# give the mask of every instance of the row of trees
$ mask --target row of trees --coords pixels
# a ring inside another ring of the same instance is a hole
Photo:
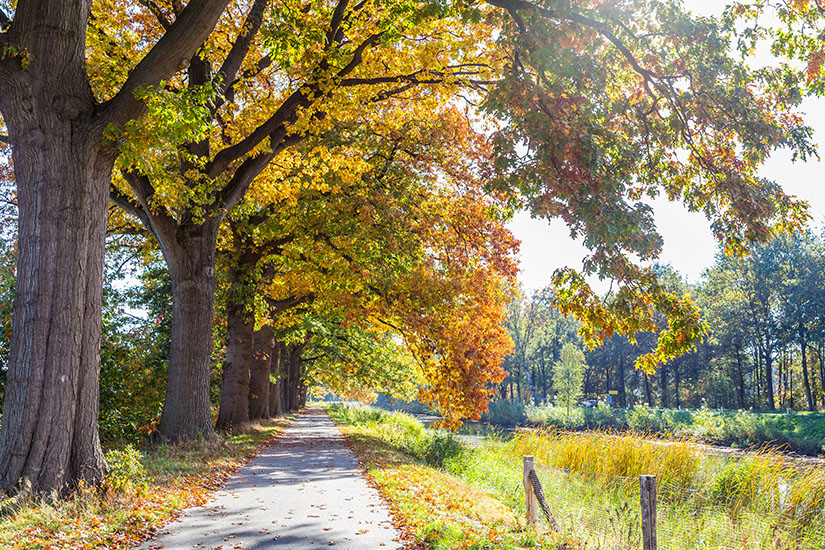
[[[825,405],[825,235],[809,231],[775,239],[769,244],[757,247],[745,258],[731,258],[720,253],[698,283],[689,286],[671,268],[659,267],[660,277],[675,293],[691,295],[701,309],[709,331],[694,350],[659,367],[651,377],[631,366],[656,343],[651,333],[637,335],[634,342],[621,334],[609,338],[603,346],[588,351],[584,382],[585,394],[603,396],[615,391],[614,403],[624,407],[639,403],[664,407],[697,407],[704,403],[714,407],[769,409],[783,408],[815,410]],[[568,343],[581,344],[578,322],[561,314],[552,304],[553,289],[546,289],[513,301],[508,308],[506,325],[515,343],[514,352],[504,359],[509,375],[500,388],[503,397],[520,396],[524,402],[543,402],[552,397],[548,381],[551,366],[559,359],[562,347]]]
[[[103,342],[106,235],[117,235],[146,258],[156,245],[168,274],[171,300],[165,390],[158,434],[172,441],[210,435],[215,318],[226,335],[219,424],[232,427],[263,408],[294,407],[303,375],[351,391],[410,379],[398,374],[415,370],[425,385],[422,398],[441,407],[450,423],[477,415],[502,373],[498,365],[507,342],[500,325],[505,283],[512,275],[512,240],[500,226],[508,208],[527,207],[537,216],[560,216],[592,249],[585,271],[616,276],[621,290],[609,304],[598,300],[579,273],[567,270],[556,277],[558,304],[583,319],[588,340],[651,329],[661,313],[671,320],[654,346],[636,362],[647,371],[687,350],[702,332],[693,302],[670,293],[653,272],[630,260],[654,258],[662,245],[640,196],[663,192],[704,210],[731,251],[802,224],[805,206],[756,176],[759,165],[777,147],[792,147],[801,157],[811,153],[810,133],[791,109],[807,89],[804,74],[787,69],[753,71],[731,56],[735,24],[691,17],[676,3],[642,0],[621,3],[505,0],[484,3],[413,0],[312,2],[301,0],[20,0],[0,3],[0,113],[17,215],[11,250],[16,270],[0,447],[0,489],[12,489],[26,479],[36,492],[61,491],[100,480],[104,467],[98,432],[102,350],[118,351],[125,324],[111,341]],[[803,1],[798,9],[819,13]]]

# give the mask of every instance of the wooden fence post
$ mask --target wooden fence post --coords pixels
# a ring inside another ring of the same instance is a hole
[[[538,504],[537,499],[530,477],[530,473],[534,468],[534,456],[523,456],[523,486],[525,491],[526,501],[526,511],[528,523],[532,526],[536,526],[538,518]]]
[[[641,508],[642,524],[643,550],[657,550],[657,521],[656,506],[657,502],[656,489],[656,476],[642,475],[640,479]]]

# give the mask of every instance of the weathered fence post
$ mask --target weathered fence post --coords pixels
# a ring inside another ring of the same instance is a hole
[[[534,468],[534,456],[523,456],[523,486],[525,491],[526,501],[526,511],[528,523],[533,526],[536,526],[538,517],[538,506],[536,494],[530,478],[530,473]]]
[[[642,475],[640,478],[641,510],[642,522],[643,550],[657,550],[657,529],[656,506],[657,502],[656,489],[656,476]]]

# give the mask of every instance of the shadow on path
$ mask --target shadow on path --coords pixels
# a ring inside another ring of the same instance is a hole
[[[397,540],[399,534],[392,525],[389,512],[375,489],[368,485],[359,470],[356,458],[346,446],[342,435],[322,409],[312,409],[303,413],[285,429],[282,437],[233,476],[209,504],[187,510],[178,520],[170,524],[153,539],[139,546],[139,550],[186,550],[195,549],[212,550],[285,548],[294,549],[315,549],[324,546],[353,550],[396,549],[402,546]]]

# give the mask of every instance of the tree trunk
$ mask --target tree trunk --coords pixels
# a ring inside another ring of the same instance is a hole
[[[807,337],[804,325],[800,327],[800,343],[802,363],[803,379],[805,393],[807,406],[807,411],[815,411],[816,401],[812,392],[809,377],[807,359]]]
[[[253,351],[253,333],[254,323],[248,317],[242,305],[230,303],[227,309],[227,317],[228,339],[226,357],[226,363],[224,368],[220,407],[216,427],[221,430],[229,430],[243,426],[250,420],[249,410],[250,406],[248,397],[250,392],[250,370]]]
[[[624,356],[620,353],[619,357],[618,366],[618,383],[619,395],[620,403],[621,407],[627,407],[626,393],[625,388],[625,377]]]
[[[643,373],[642,374],[644,384],[644,388],[648,406],[651,407],[653,406],[652,394],[649,376]]]
[[[769,410],[775,410],[774,391],[773,379],[772,360],[773,358],[768,346],[766,344],[764,351],[764,371],[766,382],[766,393],[768,401],[768,406]]]
[[[735,349],[736,353],[737,371],[737,397],[740,410],[745,408],[745,387],[741,351],[738,345]]]
[[[681,361],[677,361],[674,365],[674,401],[675,401],[674,405],[677,409],[680,408],[680,381],[681,383],[680,367]]]
[[[275,345],[274,333],[271,326],[265,325],[255,332],[253,342],[252,364],[249,391],[249,419],[260,419],[269,417],[269,405],[270,375]]]
[[[660,370],[661,376],[661,393],[662,391],[661,400],[661,404],[662,408],[668,408],[667,389],[667,368],[663,365]]]
[[[0,107],[11,141],[19,208],[17,276],[2,426],[0,430],[0,489],[12,489],[26,479],[36,494],[61,493],[76,486],[80,480],[93,485],[102,479],[105,465],[98,437],[99,357],[102,301],[102,272],[108,200],[108,187],[115,154],[101,145],[103,128],[94,120],[94,103],[85,75],[85,28],[90,4],[89,0],[32,9],[31,4],[20,2],[12,34],[8,38],[28,51],[30,63],[26,70],[20,70],[21,59],[10,54],[0,61]]]
[[[819,368],[820,378],[819,376],[820,388],[821,394],[823,398],[823,403],[825,403],[825,345],[820,345],[818,350]]]
[[[158,232],[161,245],[172,278],[173,308],[170,360],[166,394],[159,432],[164,437],[172,441],[191,440],[200,436],[212,438],[213,432],[210,411],[209,387],[215,272],[216,235],[220,220],[211,217],[201,225],[187,224],[177,227],[173,235]]]
[[[293,412],[299,410],[300,406],[300,379],[301,361],[300,357],[304,347],[303,345],[297,345],[292,348],[289,353],[288,390],[288,411]]]
[[[276,382],[270,381],[269,396],[269,414],[271,418],[285,414],[282,396],[283,391],[282,388],[283,384],[282,379],[282,363],[285,356],[282,343],[276,342],[273,349],[273,354],[270,366],[270,380],[276,380]]]

